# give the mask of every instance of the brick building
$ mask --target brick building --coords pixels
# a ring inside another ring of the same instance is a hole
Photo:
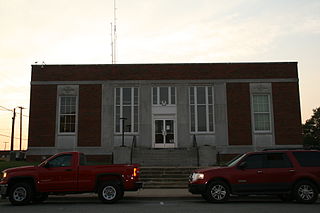
[[[105,65],[32,65],[28,159],[37,159],[60,151],[75,150],[82,151],[95,160],[106,160],[116,162],[136,162],[145,165],[209,165],[215,163],[217,152],[221,158],[227,158],[243,152],[275,147],[288,147],[301,145],[301,123],[297,63],[214,63],[192,64],[127,64]]]

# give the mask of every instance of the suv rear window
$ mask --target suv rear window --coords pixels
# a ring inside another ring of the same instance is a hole
[[[319,167],[320,165],[320,152],[293,152],[293,154],[299,163],[302,167]]]

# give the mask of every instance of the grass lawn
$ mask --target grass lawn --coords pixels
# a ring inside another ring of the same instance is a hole
[[[0,161],[0,171],[1,171],[8,168],[23,166],[33,165],[37,165],[39,164],[38,162],[34,162],[18,161],[8,161],[10,162],[4,161]]]

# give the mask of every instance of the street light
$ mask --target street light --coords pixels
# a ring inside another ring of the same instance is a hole
[[[123,127],[125,127],[124,123],[125,125],[125,120],[127,120],[127,118],[123,117],[121,117],[120,120],[122,120],[122,143],[121,147],[122,147],[126,146],[124,144],[124,136],[125,128]]]

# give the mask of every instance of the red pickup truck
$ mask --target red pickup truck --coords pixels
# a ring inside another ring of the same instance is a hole
[[[140,170],[138,165],[87,165],[85,154],[77,152],[65,152],[54,155],[37,166],[30,166],[7,169],[0,173],[0,193],[3,198],[9,197],[10,202],[14,205],[24,205],[31,202],[35,203],[45,201],[50,194],[69,194],[76,193],[93,192],[97,193],[100,200],[105,203],[114,203],[123,197],[125,191],[135,191],[142,187],[142,183],[138,181]]]

